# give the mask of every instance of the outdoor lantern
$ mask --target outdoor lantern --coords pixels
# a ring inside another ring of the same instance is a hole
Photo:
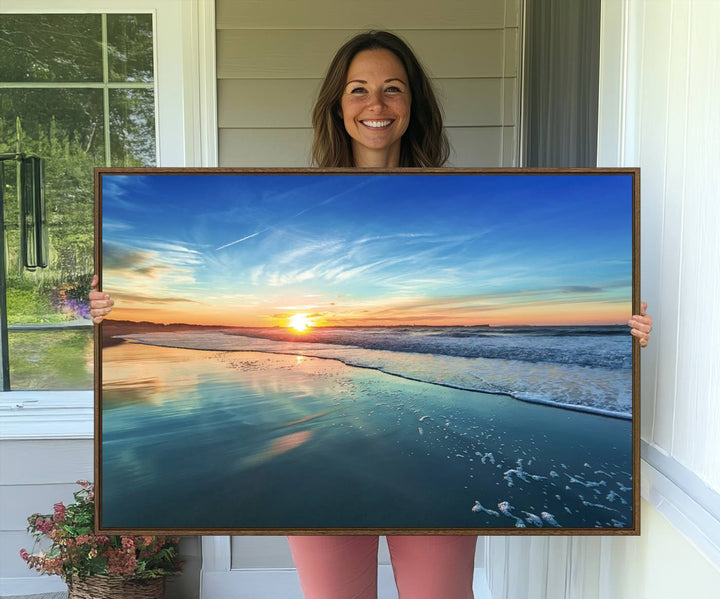
[[[21,249],[24,266],[30,270],[47,267],[48,261],[48,238],[44,192],[44,161],[38,157],[33,156],[23,158],[20,162],[20,187],[19,191],[21,210]]]

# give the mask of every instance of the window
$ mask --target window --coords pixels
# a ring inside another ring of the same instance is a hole
[[[86,300],[93,271],[94,228],[93,166],[152,166],[156,164],[156,135],[153,14],[23,14],[3,15],[0,24],[0,154],[6,158],[2,162],[4,234],[6,261],[9,381],[11,389],[91,389],[93,381],[92,354],[92,328]],[[45,215],[49,251],[46,268],[27,268],[22,257],[20,212],[18,194],[17,155],[36,155],[44,159]]]

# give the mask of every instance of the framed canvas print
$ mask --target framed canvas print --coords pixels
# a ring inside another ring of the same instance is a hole
[[[639,534],[639,350],[625,323],[639,308],[639,173],[638,169],[532,170],[403,169],[388,171],[297,169],[105,169],[96,170],[96,259],[102,287],[116,302],[96,336],[96,438],[97,529],[106,533],[229,534]]]

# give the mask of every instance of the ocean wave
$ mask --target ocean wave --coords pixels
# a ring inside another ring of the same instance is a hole
[[[430,354],[373,349],[314,342],[281,341],[223,333],[219,331],[200,331],[194,332],[132,334],[120,337],[154,345],[192,349],[234,351],[250,351],[296,355],[337,360],[349,366],[370,369],[411,380],[471,391],[500,394],[526,401],[627,419],[631,417],[632,372],[624,369],[543,362],[530,363],[522,360]]]
[[[302,342],[351,346],[367,349],[473,358],[506,359],[534,363],[572,364],[580,366],[631,369],[631,339],[627,326],[549,327],[489,327],[485,325],[461,327],[324,327],[311,330],[302,336]],[[296,334],[281,328],[239,328],[228,330],[228,334],[287,342],[299,341]]]

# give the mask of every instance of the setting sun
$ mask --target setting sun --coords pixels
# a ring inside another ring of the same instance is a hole
[[[288,327],[293,329],[297,332],[304,332],[314,325],[312,321],[306,314],[296,314],[289,318],[288,323]]]

